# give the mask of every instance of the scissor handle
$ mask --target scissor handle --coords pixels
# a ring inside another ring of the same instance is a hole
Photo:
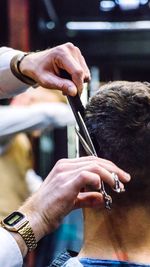
[[[81,102],[79,94],[78,93],[74,96],[67,96],[68,101],[71,107],[77,122],[80,127],[80,119],[78,115],[78,112],[80,112],[80,113],[84,119],[84,112],[85,114],[84,109],[85,111],[83,104],[82,106],[82,102]],[[66,71],[62,69],[60,72],[60,76],[63,78],[70,80],[72,80],[71,75]]]

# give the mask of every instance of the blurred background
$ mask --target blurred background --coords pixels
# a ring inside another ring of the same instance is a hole
[[[0,0],[0,40],[1,46],[8,46],[25,51],[33,51],[55,46],[67,42],[71,42],[79,47],[83,54],[91,71],[92,77],[91,83],[88,86],[88,97],[96,92],[100,84],[109,81],[117,80],[146,81],[150,82],[150,1],[146,0],[60,0]],[[34,156],[34,169],[38,175],[45,177],[58,159],[64,157],[74,157],[76,154],[75,138],[73,128],[65,126],[60,128],[54,128],[46,131],[39,135],[30,137]],[[80,211],[75,211],[65,219],[61,227],[53,234],[42,240],[37,250],[25,260],[25,266],[30,267],[39,267],[46,266],[58,253],[67,248],[78,251],[82,242],[82,216]],[[1,104],[5,104],[9,101],[2,101]]]

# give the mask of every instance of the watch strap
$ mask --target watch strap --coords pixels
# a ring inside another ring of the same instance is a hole
[[[37,242],[33,231],[31,227],[28,219],[25,214],[24,214],[19,211],[14,211],[14,212],[10,214],[0,222],[0,225],[7,230],[11,232],[17,233],[20,234],[20,235],[26,244],[27,247],[29,251],[30,251],[34,250],[37,246]]]
[[[29,251],[30,251],[34,250],[37,246],[37,244],[35,236],[33,231],[28,221],[24,226],[19,229],[18,228],[18,233],[21,235],[25,242],[27,246]]]
[[[31,53],[22,53],[22,52],[14,56],[11,60],[10,64],[10,68],[15,77],[16,77],[21,81],[31,86],[36,87],[37,85],[37,83],[31,78],[23,74],[22,73],[20,70],[20,64],[23,59]]]

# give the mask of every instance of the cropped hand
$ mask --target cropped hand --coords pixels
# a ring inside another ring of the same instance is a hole
[[[21,212],[26,213],[35,234],[37,241],[42,237],[57,228],[60,223],[66,214],[68,214],[72,209],[82,207],[96,207],[102,205],[103,201],[102,195],[98,192],[96,192],[100,187],[100,179],[101,179],[112,187],[114,186],[114,181],[112,176],[112,172],[115,172],[117,174],[120,181],[120,186],[123,190],[124,186],[123,183],[130,181],[130,176],[111,162],[107,160],[95,157],[88,156],[90,157],[84,157],[73,159],[63,159],[58,161],[43,183],[38,191],[21,207]],[[91,192],[87,192],[87,188],[92,188]]]
[[[70,95],[74,96],[77,92],[81,93],[83,87],[83,83],[90,81],[90,73],[84,58],[81,53],[79,49],[71,43],[68,43],[49,49],[39,52],[29,54],[21,61],[20,65],[20,69],[21,73],[31,78],[37,82],[37,83],[45,88],[52,89],[57,89],[62,91],[66,95]],[[72,80],[64,79],[60,77],[60,70],[64,70],[70,74]]]

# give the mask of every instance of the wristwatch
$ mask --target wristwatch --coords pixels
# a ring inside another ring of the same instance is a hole
[[[7,230],[11,232],[17,232],[21,235],[25,242],[27,246],[29,251],[30,251],[36,248],[37,246],[36,238],[35,237],[34,233],[26,216],[22,213],[18,211],[15,211],[9,215],[1,221],[1,226]]]

